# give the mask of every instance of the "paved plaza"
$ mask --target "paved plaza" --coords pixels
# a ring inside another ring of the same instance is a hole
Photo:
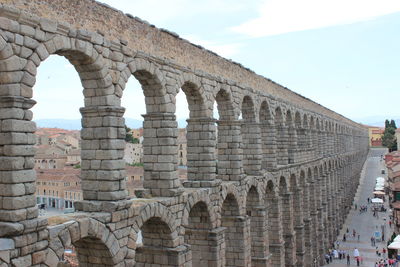
[[[376,253],[376,247],[371,246],[371,237],[376,230],[380,230],[384,224],[385,226],[385,241],[375,243],[381,253],[383,247],[386,247],[387,241],[393,233],[392,229],[389,226],[389,212],[379,212],[379,218],[374,217],[373,214],[370,210],[371,204],[368,205],[368,212],[360,213],[358,208],[363,205],[367,205],[367,198],[373,198],[372,194],[375,184],[375,177],[382,176],[381,171],[384,167],[384,162],[380,156],[386,154],[385,149],[371,149],[363,170],[361,176],[360,186],[355,197],[354,203],[357,204],[358,209],[354,210],[354,205],[339,235],[339,249],[344,250],[351,255],[351,262],[350,266],[357,266],[353,253],[353,252],[356,247],[359,251],[363,261],[359,266],[374,266],[375,262],[383,256],[378,257]],[[347,263],[345,259],[341,260],[338,259],[325,266],[347,266]],[[346,242],[342,241],[343,236],[346,232],[348,227],[349,231]],[[389,211],[388,202],[386,198],[385,206]],[[353,239],[353,228],[357,233]],[[358,241],[358,233],[360,236],[360,241]]]

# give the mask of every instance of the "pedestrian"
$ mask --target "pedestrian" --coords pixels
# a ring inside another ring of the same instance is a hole
[[[356,257],[356,260],[357,266],[360,266],[360,257]]]
[[[325,259],[327,264],[331,263],[330,262],[330,258],[328,254],[325,254]]]
[[[374,237],[372,235],[371,240],[371,246],[374,246]]]
[[[353,233],[351,234],[353,234],[353,238],[355,238],[356,233],[355,229],[353,229]]]
[[[360,234],[357,235],[358,242],[360,242]]]
[[[348,253],[346,259],[347,257],[347,264],[349,267],[350,263],[350,256]]]
[[[346,233],[349,233],[349,228],[347,228],[346,231]]]
[[[360,255],[359,250],[356,248],[354,248],[353,255],[355,257],[359,257]]]
[[[344,233],[343,236],[343,242],[346,242],[346,233]]]
[[[355,210],[357,210],[357,204],[355,204]]]
[[[392,222],[393,221],[389,220],[389,225],[391,229],[392,223]]]

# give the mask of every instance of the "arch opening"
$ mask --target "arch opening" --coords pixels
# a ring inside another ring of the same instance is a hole
[[[190,245],[192,253],[192,267],[200,267],[209,266],[214,259],[213,258],[214,251],[212,250],[213,242],[209,238],[211,226],[210,218],[206,203],[202,202],[199,202],[194,205],[190,211],[188,220],[188,224],[185,228],[185,233],[184,237],[185,243]]]

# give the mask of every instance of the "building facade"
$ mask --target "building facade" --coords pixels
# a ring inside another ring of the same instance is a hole
[[[323,256],[336,238],[350,208],[359,183],[360,173],[367,155],[369,138],[366,128],[243,67],[182,39],[177,35],[91,0],[76,1],[48,0],[37,1],[3,0],[0,5],[0,168],[0,234],[2,241],[0,264],[4,266],[55,266],[63,261],[66,248],[75,247],[81,266],[311,266],[316,262],[323,265]],[[34,168],[35,124],[32,120],[32,89],[39,64],[53,54],[64,56],[74,65],[82,81],[85,106],[80,109],[82,116],[81,148],[81,183],[83,200],[73,203],[78,213],[53,218],[38,217],[35,195],[37,179]],[[132,75],[142,84],[146,106],[143,127],[143,189],[141,198],[128,198],[124,157],[125,141],[124,107],[120,106],[125,84]],[[178,126],[175,113],[175,96],[181,89],[186,95],[190,112],[186,130],[187,148],[187,180],[181,181],[178,174]],[[219,114],[218,120],[213,117],[213,106],[216,101]]]
[[[383,127],[367,126],[368,127],[369,141],[369,146],[372,147],[382,147],[382,137],[384,132],[384,128]]]
[[[66,208],[74,208],[74,202],[82,200],[81,180],[79,176],[81,170],[77,169],[71,168],[55,169],[41,169],[37,171],[36,189],[36,193],[35,193],[37,204],[44,204],[48,207],[63,210]]]

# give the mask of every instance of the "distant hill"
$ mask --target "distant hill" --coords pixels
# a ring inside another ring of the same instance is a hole
[[[38,127],[43,128],[57,128],[69,130],[80,130],[81,128],[81,120],[79,119],[39,119],[35,121]],[[143,122],[140,120],[129,118],[125,118],[126,123],[129,128],[140,128],[143,126]],[[186,119],[178,119],[178,128],[182,128],[186,127]]]

